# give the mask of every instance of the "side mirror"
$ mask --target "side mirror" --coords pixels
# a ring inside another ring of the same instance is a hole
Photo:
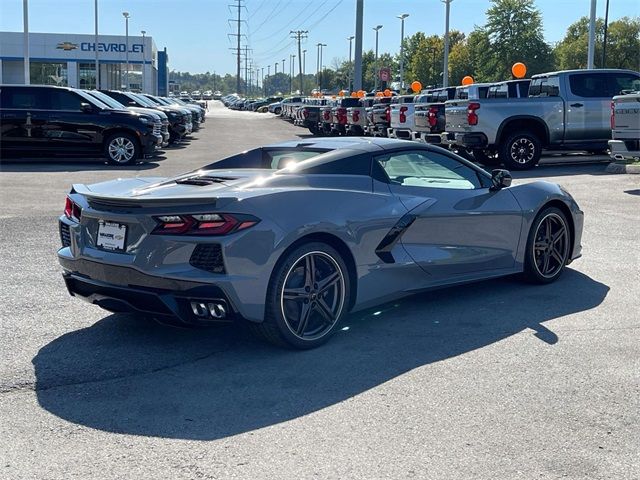
[[[80,105],[80,110],[84,113],[92,113],[93,111],[93,107],[92,105],[88,103],[82,102]]]
[[[503,188],[511,186],[512,181],[512,177],[509,171],[504,169],[494,169],[491,174],[491,178],[492,184],[490,190],[495,191],[499,190]]]

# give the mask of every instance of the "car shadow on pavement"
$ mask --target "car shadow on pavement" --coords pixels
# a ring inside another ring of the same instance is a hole
[[[566,163],[541,163],[531,170],[519,171],[512,170],[510,171],[514,179],[532,179],[549,177],[564,176],[589,175],[599,176],[604,175],[611,175],[611,173],[606,172],[606,168],[610,162],[599,162],[595,163],[582,161],[584,162]],[[489,167],[487,170],[491,170]]]
[[[42,348],[32,360],[35,369],[37,398],[43,409],[70,422],[109,432],[169,438],[211,440],[250,431],[300,417],[349,399],[414,369],[480,349],[518,333],[532,330],[531,342],[544,342],[549,349],[562,340],[562,317],[594,308],[604,300],[610,288],[570,268],[555,284],[533,287],[511,277],[476,284],[469,288],[459,287],[421,294],[371,310],[350,315],[330,342],[315,350],[298,352],[278,349],[256,340],[240,326],[192,330],[171,328],[123,315],[109,315],[89,327],[63,335]],[[542,324],[555,319],[555,332]]]
[[[76,160],[52,159],[41,159],[29,161],[23,160],[10,160],[4,159],[0,165],[0,172],[66,172],[89,171],[119,171],[150,170],[159,167],[159,163],[167,158],[165,155],[159,155],[145,161],[132,165],[112,165],[105,162],[101,159],[80,159]]]

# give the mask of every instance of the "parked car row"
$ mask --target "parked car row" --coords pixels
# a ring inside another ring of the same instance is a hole
[[[282,101],[283,97],[279,96],[275,96],[263,98],[245,98],[235,94],[231,94],[220,98],[224,105],[233,110],[240,110],[266,112],[270,104]]]
[[[0,146],[0,158],[103,157],[111,164],[128,165],[156,155],[159,149],[181,142],[187,136],[201,128],[205,120],[205,109],[198,105],[177,99],[138,93],[110,90],[83,90],[65,87],[48,86],[0,85],[0,113],[1,123]]]
[[[640,73],[631,70],[599,69],[559,71],[536,75],[531,78],[493,83],[477,83],[464,86],[430,89],[415,95],[399,95],[384,97],[369,94],[363,98],[340,97],[318,98],[288,97],[268,108],[284,119],[306,128],[315,135],[355,135],[382,136],[424,142],[451,149],[486,166],[506,165],[509,169],[520,170],[532,168],[538,163],[543,150],[587,151],[593,153],[606,153],[612,135],[611,112],[612,97],[640,89]],[[627,150],[637,148],[636,144],[622,142]],[[624,118],[637,123],[638,115]],[[616,98],[617,104],[634,102]],[[613,143],[612,149],[622,148],[620,143]],[[616,108],[623,115],[627,108]]]

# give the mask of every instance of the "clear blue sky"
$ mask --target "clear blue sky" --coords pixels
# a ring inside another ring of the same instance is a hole
[[[168,47],[171,69],[195,73],[208,71],[220,73],[235,72],[235,60],[229,49],[233,45],[227,35],[233,29],[226,20],[234,16],[226,7],[232,1],[222,0],[99,0],[100,32],[106,34],[124,34],[124,21],[121,12],[130,11],[130,34],[144,30],[153,37],[159,48]],[[243,31],[247,33],[255,64],[265,66],[287,58],[287,72],[289,53],[298,54],[288,33],[291,29],[309,29],[309,36],[304,47],[307,51],[307,72],[315,72],[317,42],[327,43],[323,57],[325,65],[331,65],[333,58],[346,58],[349,54],[347,36],[353,34],[355,19],[355,0],[247,0],[243,17],[249,20]],[[379,24],[384,25],[379,35],[379,51],[397,52],[399,43],[401,22],[395,16],[402,13],[410,13],[405,23],[405,35],[421,31],[431,34],[441,34],[444,29],[444,4],[437,0],[364,0],[365,8],[364,29],[364,49],[374,48],[375,36],[372,27]],[[30,30],[34,32],[93,33],[93,0],[29,0]],[[536,4],[542,12],[546,39],[551,42],[560,41],[569,25],[581,16],[589,15],[590,0],[537,0]],[[451,7],[451,28],[467,32],[484,23],[489,0],[453,0]],[[0,31],[22,31],[22,0],[0,0]],[[640,15],[640,0],[610,0],[610,21],[621,17]],[[604,16],[605,0],[598,0],[598,16]]]

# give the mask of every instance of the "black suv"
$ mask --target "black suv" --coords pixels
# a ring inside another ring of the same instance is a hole
[[[110,90],[98,90],[106,94],[122,104],[126,106],[132,106],[146,108],[151,108],[163,111],[168,117],[169,123],[170,143],[172,144],[180,141],[192,131],[192,116],[190,111],[184,107],[174,106],[160,106],[141,95],[129,92]]]
[[[161,126],[154,117],[125,110],[115,110],[83,91],[65,87],[43,86],[0,85],[0,157],[5,158],[15,157],[88,156],[103,154],[110,163],[120,165],[131,164],[154,153],[156,147],[162,145]]]

